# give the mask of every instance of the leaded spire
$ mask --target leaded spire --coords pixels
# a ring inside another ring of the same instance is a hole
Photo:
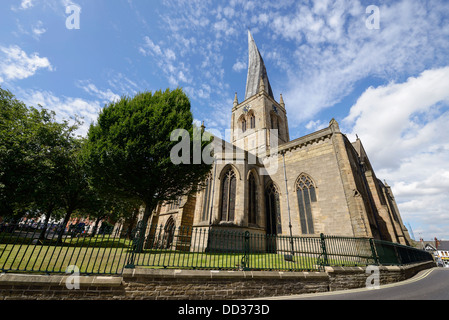
[[[248,31],[249,53],[248,73],[245,100],[255,95],[259,92],[260,83],[262,78],[265,89],[269,96],[271,96],[274,100],[272,89],[268,77],[266,68],[262,57],[249,30]]]

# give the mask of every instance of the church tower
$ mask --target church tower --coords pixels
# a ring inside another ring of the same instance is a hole
[[[262,57],[249,30],[248,32],[249,54],[248,72],[245,98],[243,102],[239,103],[237,94],[236,92],[232,112],[231,135],[231,142],[237,146],[254,154],[260,156],[267,154],[271,147],[275,147],[290,141],[288,126],[287,115],[282,95],[280,97],[279,103],[275,100],[264,62]]]

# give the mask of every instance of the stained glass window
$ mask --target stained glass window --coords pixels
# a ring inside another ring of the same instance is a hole
[[[233,170],[231,168],[224,174],[221,189],[222,198],[221,199],[221,221],[234,221],[235,210],[236,196],[236,176]]]
[[[296,185],[299,210],[300,218],[301,230],[303,234],[314,234],[314,227],[312,211],[311,203],[316,202],[317,200],[316,195],[315,186],[313,182],[309,176],[302,174],[298,179]]]
[[[279,192],[277,188],[274,183],[270,183],[267,188],[265,194],[266,205],[267,223],[267,234],[274,235],[278,234],[282,234],[281,214],[280,209],[280,203]]]
[[[254,114],[252,114],[249,116],[250,122],[250,128],[253,129],[255,128],[255,118]]]
[[[251,224],[256,224],[257,222],[257,190],[256,181],[253,173],[250,173],[248,184],[248,222]]]

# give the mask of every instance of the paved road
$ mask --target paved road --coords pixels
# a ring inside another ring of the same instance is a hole
[[[404,282],[382,286],[376,290],[360,289],[338,292],[334,292],[319,294],[311,294],[276,298],[273,300],[449,300],[449,268],[435,268],[423,271],[414,277]]]

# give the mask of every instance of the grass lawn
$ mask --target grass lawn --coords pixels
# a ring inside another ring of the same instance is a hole
[[[0,269],[4,271],[23,272],[36,272],[47,273],[60,272],[64,273],[68,266],[75,265],[79,268],[81,273],[102,273],[111,274],[120,273],[126,262],[130,240],[118,239],[100,236],[90,238],[67,238],[63,239],[63,245],[56,246],[56,239],[46,240],[42,244],[36,243],[32,243],[30,239],[19,239],[12,244],[0,244]]]
[[[120,273],[122,268],[126,263],[127,250],[117,250],[105,248],[76,248],[54,247],[47,247],[43,246],[34,250],[19,250],[16,248],[0,246],[0,249],[3,253],[0,259],[0,267],[3,271],[24,272],[59,273],[65,273],[68,266],[75,265],[79,268],[81,273],[98,273],[113,274]]]
[[[290,261],[286,260],[283,254],[267,253],[254,253],[247,256],[245,261],[243,261],[244,253],[233,254],[229,253],[212,253],[173,251],[162,250],[146,250],[144,253],[135,253],[135,264],[139,266],[143,266],[151,268],[165,268],[212,269],[235,270],[243,269],[260,270],[315,271],[321,269],[317,262],[318,255],[296,256]]]
[[[6,271],[19,272],[30,272],[51,273],[55,272],[64,273],[68,266],[75,265],[79,268],[81,273],[96,273],[115,274],[120,273],[126,264],[131,253],[129,249],[123,246],[99,247],[39,246],[0,245],[0,268]],[[196,253],[177,251],[155,250],[147,250],[142,253],[135,253],[135,265],[156,268],[216,269],[238,270],[244,267],[242,261],[244,254],[226,254]],[[258,270],[318,270],[317,259],[297,256],[291,261],[286,261],[282,254],[253,254],[248,256],[246,263],[246,268]]]
[[[150,268],[206,269],[237,270],[247,269],[256,270],[314,271],[322,270],[318,254],[298,252],[293,256],[285,256],[286,251],[274,253],[253,253],[244,258],[243,253],[217,253],[191,252],[187,250],[145,250],[141,253],[131,253],[132,241],[99,235],[94,237],[64,238],[62,244],[58,246],[56,239],[46,240],[42,243],[38,243],[30,238],[17,238],[10,245],[4,237],[0,242],[0,271],[21,272],[56,273],[65,273],[67,267],[73,265],[77,266],[82,274],[119,274],[128,263],[128,259],[133,255],[135,265]],[[330,256],[328,260],[329,265],[361,266],[366,264],[358,259],[346,258],[337,260]]]

